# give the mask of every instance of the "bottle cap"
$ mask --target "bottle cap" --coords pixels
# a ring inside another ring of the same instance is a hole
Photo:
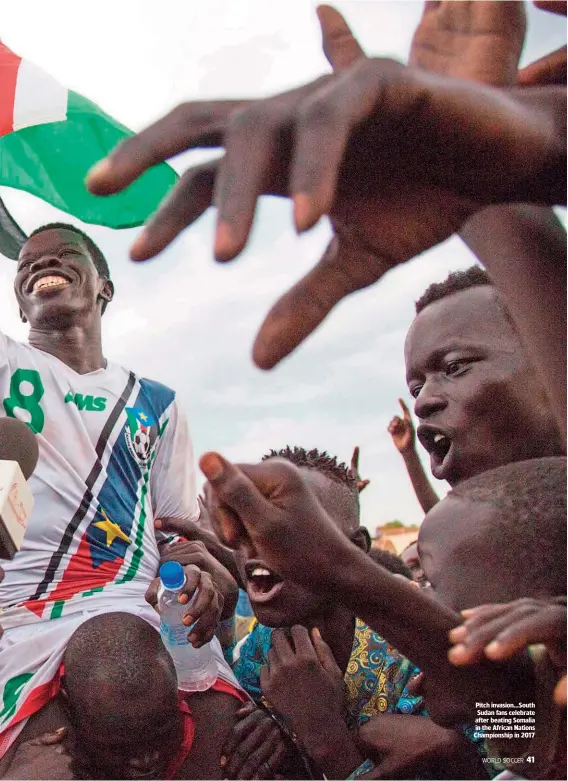
[[[159,570],[159,574],[163,587],[167,589],[179,589],[185,584],[185,576],[182,565],[172,560],[161,565]]]

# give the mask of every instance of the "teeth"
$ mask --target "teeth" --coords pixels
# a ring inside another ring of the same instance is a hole
[[[269,570],[260,567],[256,567],[252,572],[251,575],[252,577],[269,576],[272,574]]]
[[[434,443],[437,444],[446,438],[444,435],[440,434],[436,434],[434,437]]]
[[[69,284],[68,280],[60,276],[47,276],[40,279],[35,283],[33,287],[33,291],[35,292],[42,289],[55,286],[65,285]]]

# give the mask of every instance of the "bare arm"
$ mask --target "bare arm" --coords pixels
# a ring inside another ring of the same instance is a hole
[[[502,294],[528,352],[539,372],[565,443],[566,442],[566,232],[551,209],[526,204],[487,208],[473,216],[460,231],[461,238],[485,266],[493,281]]]
[[[417,498],[425,514],[440,500],[430,483],[417,453],[415,431],[410,412],[403,399],[398,399],[403,413],[402,419],[399,415],[392,418],[387,430],[391,435],[395,446],[403,458]]]

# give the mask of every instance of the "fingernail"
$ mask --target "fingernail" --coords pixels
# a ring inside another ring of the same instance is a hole
[[[214,245],[214,257],[221,262],[230,258],[233,247],[234,238],[232,229],[228,222],[224,221],[220,221],[217,226]]]
[[[112,167],[110,162],[107,157],[94,165],[89,171],[87,175],[87,181],[92,182],[95,180],[104,179],[111,171]]]
[[[494,640],[485,647],[484,651],[487,657],[500,657],[502,650],[502,646],[499,642]]]
[[[455,646],[448,651],[448,660],[454,664],[459,664],[465,660],[467,653],[467,649],[465,645],[461,644]]]
[[[148,237],[148,233],[146,229],[143,229],[131,246],[130,251],[130,256],[132,260],[137,261],[144,259],[146,254],[147,249]]]
[[[223,464],[216,453],[207,453],[200,459],[200,467],[205,476],[210,480],[214,480],[220,477],[223,472]]]
[[[467,618],[468,617],[472,616],[476,611],[475,607],[470,609],[466,609],[461,611],[461,615]]]
[[[156,519],[154,522],[154,524],[155,528],[160,529],[162,526],[162,522],[160,519]]]
[[[467,634],[467,629],[463,626],[459,626],[449,631],[449,638],[451,642],[456,643],[460,642],[466,638]]]
[[[311,200],[307,194],[299,193],[293,197],[294,211],[294,220],[297,231],[301,232],[311,227],[313,221],[311,205]]]
[[[220,766],[223,767],[227,764],[227,759],[225,756],[221,756],[220,761]]]
[[[188,594],[182,593],[178,595],[178,602],[181,604],[186,604],[189,600]]]
[[[188,614],[186,614],[185,616],[184,614],[182,621],[185,626],[191,626],[194,622],[194,620],[192,616]]]
[[[321,640],[321,634],[319,628],[315,627],[312,629],[312,633],[313,637],[314,637]]]

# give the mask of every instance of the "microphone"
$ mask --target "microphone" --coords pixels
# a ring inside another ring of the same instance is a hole
[[[20,421],[12,418],[0,418],[0,559],[12,559],[22,544],[28,520],[34,505],[33,497],[26,481],[34,471],[39,457],[39,450],[36,437],[29,427]]]

